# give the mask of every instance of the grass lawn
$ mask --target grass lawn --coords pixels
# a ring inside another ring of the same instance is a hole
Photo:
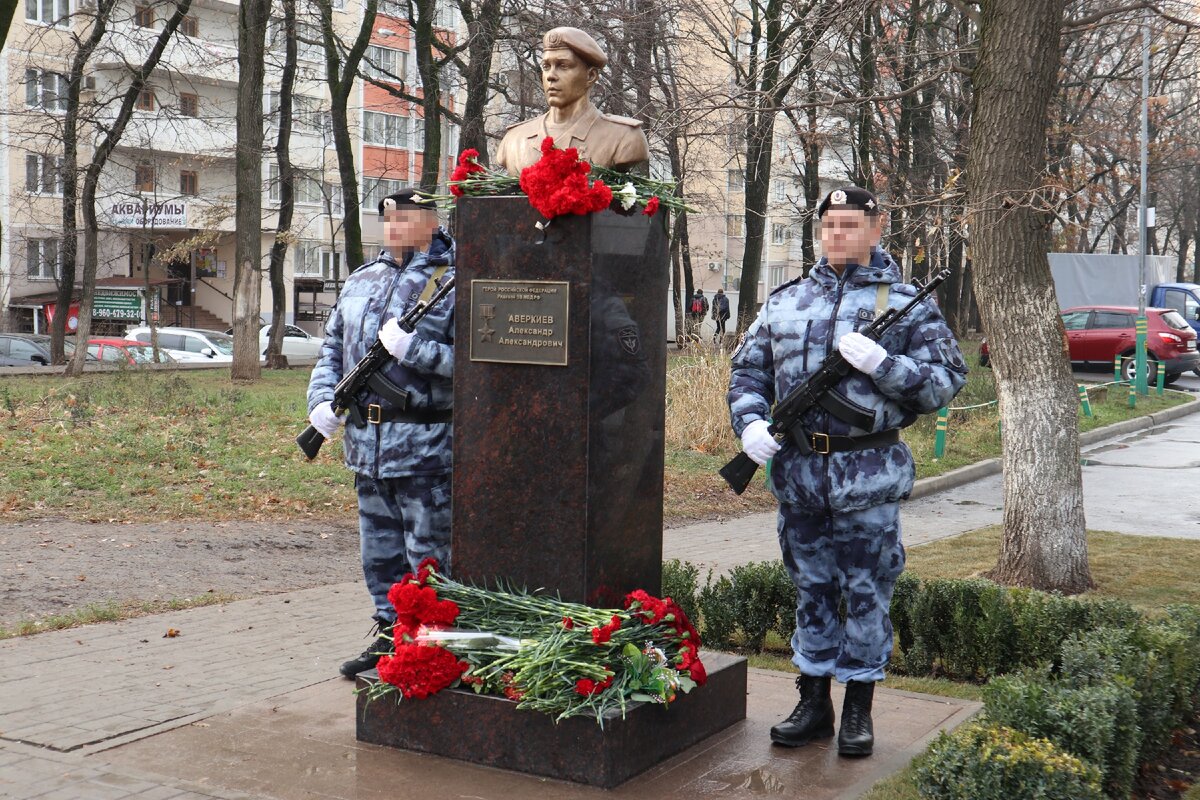
[[[89,521],[343,518],[353,515],[356,503],[350,476],[342,466],[340,441],[327,443],[316,462],[306,463],[293,440],[306,425],[305,396],[309,370],[266,371],[256,384],[232,384],[227,370],[181,371],[137,371],[86,375],[75,380],[49,375],[0,377],[0,510],[13,519],[54,515]],[[668,367],[664,514],[669,523],[737,515],[776,507],[760,476],[740,498],[732,493],[716,472],[739,448],[729,426],[725,396],[729,371],[729,354],[705,349],[672,354]],[[903,433],[916,458],[918,477],[933,475],[999,454],[998,416],[994,405],[951,413],[947,456],[933,459],[935,418],[927,415]],[[1094,419],[1080,418],[1084,429],[1151,412],[1184,401],[1181,394],[1144,398],[1132,412],[1120,392],[1093,391]],[[953,407],[973,405],[995,398],[991,371],[976,367]],[[975,360],[974,348],[967,343],[968,359]]]

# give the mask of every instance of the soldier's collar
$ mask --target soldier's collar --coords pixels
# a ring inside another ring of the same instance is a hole
[[[601,116],[599,110],[589,102],[588,109],[567,128],[555,141],[556,146],[564,149],[569,146],[572,138],[585,141],[592,128]],[[536,138],[539,146],[543,138],[550,135],[548,131],[547,124],[550,112],[548,111],[540,118],[539,130],[532,134],[527,138]]]

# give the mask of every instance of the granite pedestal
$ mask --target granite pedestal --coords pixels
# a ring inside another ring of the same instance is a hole
[[[597,607],[621,607],[626,594],[638,588],[659,595],[661,585],[666,342],[667,244],[664,217],[606,211],[586,216],[557,217],[546,227],[524,197],[462,198],[458,204],[454,399],[453,576],[461,581],[539,589]],[[548,715],[520,710],[506,699],[450,689],[425,700],[358,702],[358,740],[610,788],[746,717],[746,661],[741,658],[705,652],[709,682],[666,707],[631,703],[624,718],[573,718],[557,724]]]

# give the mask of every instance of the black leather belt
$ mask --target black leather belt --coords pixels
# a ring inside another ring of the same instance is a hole
[[[419,424],[435,424],[448,423],[452,421],[452,409],[438,410],[422,410],[391,408],[385,409],[376,404],[358,406],[359,413],[364,425],[368,423],[373,424],[379,424],[383,422],[405,422]]]
[[[881,432],[855,437],[849,436],[829,435],[822,433],[813,433],[809,435],[810,443],[814,453],[823,455],[835,452],[843,452],[856,451],[881,447],[900,442],[899,429],[890,429]]]

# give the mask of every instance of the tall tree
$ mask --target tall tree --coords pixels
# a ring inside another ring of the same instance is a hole
[[[78,225],[79,132],[81,108],[81,94],[85,69],[108,29],[116,0],[100,0],[92,14],[90,27],[75,49],[69,70],[66,104],[62,127],[63,162],[62,175],[63,190],[62,207],[63,232],[59,250],[61,263],[57,290],[56,309],[65,311],[55,314],[51,322],[51,347],[52,363],[61,364],[65,362],[64,343],[69,309],[73,296],[77,269]]]
[[[1046,257],[1050,222],[1042,192],[1047,146],[1047,109],[1056,84],[1064,0],[985,0],[981,3],[979,56],[972,77],[974,96],[968,172],[969,213],[975,284],[983,326],[991,333],[992,357],[1003,423],[1004,531],[999,562],[990,575],[1000,582],[1075,593],[1090,587],[1079,453],[1076,392],[1064,350],[1064,335]]]
[[[90,336],[92,308],[98,267],[98,250],[99,224],[96,211],[96,197],[101,175],[113,151],[118,145],[131,118],[134,106],[148,79],[161,60],[164,51],[190,8],[191,0],[178,0],[167,5],[174,5],[174,11],[156,37],[142,63],[129,69],[129,83],[111,120],[107,122],[104,132],[84,172],[81,206],[84,225],[84,262],[77,342],[86,342]],[[74,376],[82,375],[87,348],[78,345],[63,374]],[[66,315],[66,309],[60,309],[59,314]]]
[[[354,144],[350,134],[348,105],[363,56],[369,46],[378,8],[379,0],[364,0],[362,20],[354,41],[348,49],[342,47],[333,25],[331,0],[319,0],[320,27],[326,67],[326,80],[331,96],[331,123],[338,163],[339,175],[343,196],[343,232],[348,268],[353,270],[364,262],[360,211],[361,205],[354,153]]]
[[[263,86],[265,71],[266,30],[270,17],[270,0],[242,0],[239,7],[238,50],[238,82],[235,178],[237,193],[235,220],[235,265],[233,295],[233,327],[234,347],[231,377],[236,380],[254,380],[260,377],[260,335],[262,231],[262,209],[261,168],[263,148]]]
[[[279,98],[279,119],[275,150],[280,182],[280,200],[275,237],[270,251],[268,271],[272,296],[272,321],[268,337],[267,356],[267,368],[287,368],[288,362],[282,351],[286,314],[286,288],[284,278],[284,264],[289,246],[292,242],[291,229],[294,207],[295,174],[290,155],[293,98],[297,67],[297,27],[296,0],[282,0],[284,12],[283,30],[285,38],[284,58]]]

